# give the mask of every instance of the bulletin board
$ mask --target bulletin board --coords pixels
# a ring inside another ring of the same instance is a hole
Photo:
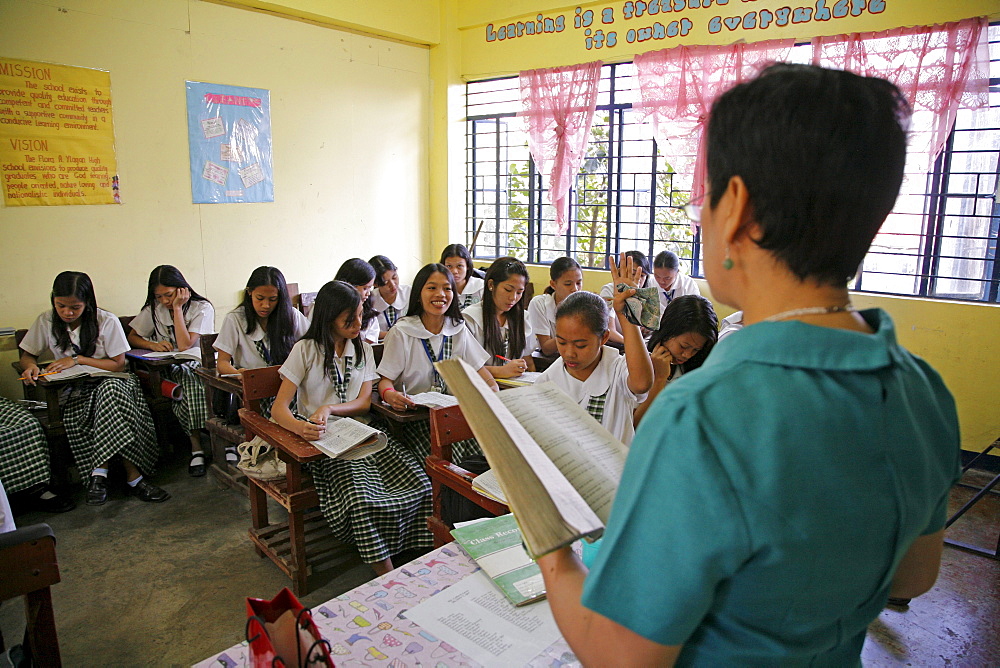
[[[274,202],[269,90],[186,81],[192,199],[195,204],[264,202]]]

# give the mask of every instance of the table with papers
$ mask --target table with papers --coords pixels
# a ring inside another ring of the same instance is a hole
[[[510,604],[467,554],[456,543],[449,543],[384,575],[313,608],[313,617],[321,633],[330,642],[334,661],[338,666],[379,665],[394,668],[409,666],[498,666],[521,665],[550,668],[580,665],[553,624],[547,601],[516,608]],[[196,666],[249,666],[248,643],[243,642],[200,662]],[[470,654],[463,653],[456,645],[467,648]],[[420,618],[423,626],[411,618]]]

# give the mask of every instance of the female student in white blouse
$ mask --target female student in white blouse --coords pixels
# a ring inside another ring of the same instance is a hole
[[[353,258],[344,262],[338,270],[334,280],[343,281],[355,287],[361,296],[363,302],[362,339],[371,344],[378,343],[380,339],[380,328],[376,318],[377,314],[373,305],[372,294],[377,276],[375,269],[367,262],[359,258]]]
[[[253,369],[282,364],[294,344],[307,331],[309,323],[302,313],[293,308],[283,273],[275,267],[262,266],[255,269],[248,279],[241,304],[226,315],[214,346],[218,352],[217,369],[221,374],[236,374],[245,369]]]
[[[469,251],[463,244],[450,244],[443,250],[440,259],[440,264],[446,266],[453,277],[455,285],[455,295],[459,310],[463,309],[481,300],[484,287],[484,280],[476,275],[473,265],[473,261]]]
[[[376,255],[369,260],[369,264],[374,268],[376,273],[375,284],[376,289],[372,294],[372,303],[377,315],[379,330],[379,341],[383,340],[386,333],[395,323],[398,319],[406,315],[407,308],[411,287],[407,285],[400,285],[397,266],[385,255]]]
[[[529,302],[527,313],[528,322],[537,339],[541,352],[549,357],[558,354],[555,336],[556,311],[559,305],[572,293],[582,290],[583,280],[582,270],[577,261],[570,257],[566,256],[555,259],[550,266],[550,282],[543,294],[537,295]]]
[[[624,338],[625,355],[621,355],[613,348],[604,345],[609,338],[607,306],[603,298],[593,293],[581,291],[568,296],[559,307],[556,316],[556,338],[560,358],[541,375],[536,382],[553,382],[583,407],[618,439],[628,446],[634,435],[633,412],[653,383],[653,368],[638,326],[629,322],[623,314],[626,298],[634,294],[634,288],[614,295],[613,304]],[[612,281],[633,286],[642,281],[642,271],[623,253],[620,267],[610,258]]]
[[[483,300],[466,308],[462,311],[466,326],[480,344],[493,356],[486,368],[494,378],[510,378],[519,376],[526,370],[535,370],[531,355],[537,344],[520,303],[529,277],[526,266],[518,259],[511,257],[502,257],[493,262],[486,274]]]
[[[201,335],[213,333],[215,316],[212,304],[193,289],[176,267],[162,264],[151,271],[148,281],[146,302],[137,316],[131,321],[128,341],[133,347],[160,352],[176,350],[183,351],[197,347]],[[171,408],[191,441],[192,455],[189,465],[189,474],[198,477],[205,475],[205,459],[199,434],[209,416],[204,386],[194,371],[200,365],[196,360],[164,367],[160,372],[164,377],[181,385],[183,392],[182,400],[171,402]]]
[[[717,341],[718,320],[711,302],[699,295],[684,295],[672,300],[663,313],[658,329],[651,335],[648,345],[654,369],[654,381],[646,399],[635,411],[634,421],[637,425],[660,392],[670,383],[686,373],[700,367],[706,359]]]
[[[497,391],[496,382],[484,367],[491,357],[466,328],[456,301],[456,293],[452,274],[442,264],[428,264],[421,269],[415,278],[408,308],[409,315],[400,319],[385,337],[383,356],[377,370],[380,376],[379,391],[382,400],[397,410],[406,410],[416,406],[407,395],[430,391],[447,392],[447,387],[432,364],[443,359],[461,358],[477,370],[490,387]],[[405,444],[413,450],[422,462],[429,453],[430,436],[428,421],[403,423]],[[481,454],[474,439],[453,445],[454,461],[461,461],[465,455]]]
[[[369,414],[373,382],[378,379],[371,345],[359,337],[363,313],[363,300],[352,285],[340,281],[333,281],[323,286],[317,295],[310,327],[300,341],[295,344],[280,370],[282,381],[272,409],[273,420],[309,441],[321,438],[331,420],[348,416],[384,430]],[[356,460],[326,458],[310,465],[322,512],[336,538],[356,545],[363,560],[381,575],[393,569],[391,557],[407,549],[429,549],[433,541],[424,521],[431,511],[430,484],[420,462],[388,433],[388,444],[383,450]],[[293,398],[297,403],[298,416],[292,413],[290,408]]]
[[[82,475],[88,475],[87,501],[88,505],[103,505],[108,497],[107,479],[110,462],[115,456],[122,459],[131,493],[146,502],[162,502],[169,498],[169,494],[146,480],[142,474],[153,474],[157,458],[157,446],[152,419],[136,378],[130,374],[127,378],[84,379],[73,383],[60,397],[65,428],[74,459]],[[98,307],[91,279],[83,272],[65,271],[56,276],[51,294],[52,309],[40,314],[20,344],[24,383],[33,386],[41,373],[37,363],[38,356],[48,349],[56,360],[47,366],[46,372],[62,371],[81,364],[112,372],[125,371],[125,352],[130,348],[119,320],[112,314]]]

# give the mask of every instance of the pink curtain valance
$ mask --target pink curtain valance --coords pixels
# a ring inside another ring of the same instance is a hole
[[[572,66],[522,71],[519,80],[522,111],[517,114],[525,120],[528,138],[529,151],[540,173],[549,178],[549,199],[555,211],[559,234],[563,234],[568,226],[568,194],[585,153],[596,105],[602,61]]]

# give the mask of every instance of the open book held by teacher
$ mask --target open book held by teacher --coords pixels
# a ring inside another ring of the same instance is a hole
[[[527,551],[534,557],[549,553],[580,538],[595,539],[602,535],[625,463],[628,449],[581,407],[551,382],[494,393],[471,367],[459,358],[436,363],[436,367],[459,402],[465,417],[487,458],[522,532]]]

